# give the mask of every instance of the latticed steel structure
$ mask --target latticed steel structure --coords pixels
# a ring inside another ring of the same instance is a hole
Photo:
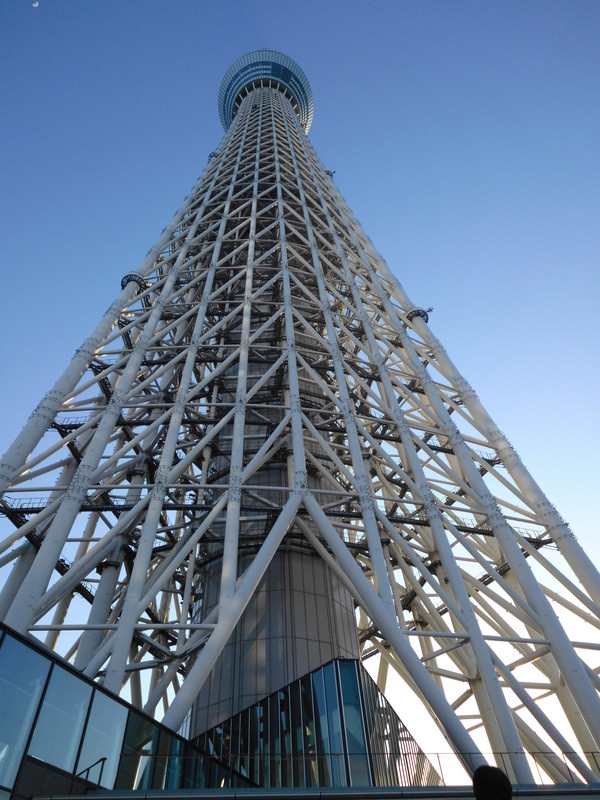
[[[29,420],[0,465],[4,535],[0,562],[7,572],[0,598],[0,614],[16,633],[38,637],[77,668],[176,730],[185,723],[195,739],[231,720],[324,665],[381,656],[380,689],[391,667],[417,693],[469,770],[491,752],[517,783],[532,783],[532,759],[555,782],[598,779],[600,746],[599,649],[600,576],[428,326],[428,313],[412,303],[362,230],[307,138],[314,108],[310,86],[296,63],[274,51],[256,51],[237,61],[225,74],[218,108],[226,133],[207,167],[139,269],[122,279],[122,291]]]

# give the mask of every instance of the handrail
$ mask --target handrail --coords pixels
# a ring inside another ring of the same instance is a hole
[[[108,757],[101,757],[96,761],[86,768],[82,770],[78,773],[76,773],[76,777],[84,777],[84,773],[86,773],[85,778],[87,781],[89,778],[89,773],[92,768],[99,764],[101,764],[99,777],[97,783],[101,785],[103,770]]]

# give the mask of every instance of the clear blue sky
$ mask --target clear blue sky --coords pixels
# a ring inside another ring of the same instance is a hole
[[[417,304],[434,307],[431,325],[583,543],[596,552],[598,473],[598,268],[600,252],[600,2],[590,2],[406,2],[299,2],[204,2],[200,0],[38,0],[5,0],[0,11],[0,58],[2,125],[0,218],[2,241],[0,448],[2,452],[119,289],[122,275],[137,268],[202,169],[222,136],[215,103],[221,78],[233,59],[260,46],[281,50],[296,59],[309,77],[315,98],[315,118],[310,138],[371,238]]]

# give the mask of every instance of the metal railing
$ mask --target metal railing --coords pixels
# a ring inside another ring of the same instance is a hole
[[[102,781],[103,770],[108,757],[101,757],[89,766],[77,773],[76,772],[76,777],[81,777],[88,781],[89,777],[89,774],[92,769],[98,765],[100,765],[98,780],[93,782],[95,782],[101,785]]]

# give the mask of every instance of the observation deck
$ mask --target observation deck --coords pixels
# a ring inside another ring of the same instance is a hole
[[[227,71],[221,83],[218,99],[219,116],[225,131],[229,128],[243,98],[256,87],[271,86],[280,90],[290,101],[306,133],[308,133],[312,123],[314,106],[311,88],[305,74],[295,61],[283,54],[273,50],[262,49],[250,52],[236,60]]]

